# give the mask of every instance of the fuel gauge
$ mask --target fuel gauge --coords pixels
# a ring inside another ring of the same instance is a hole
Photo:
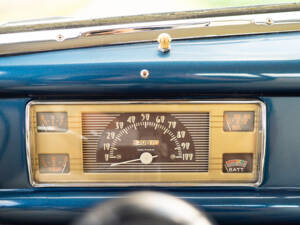
[[[37,131],[40,132],[66,132],[68,128],[67,112],[38,112],[37,115]]]
[[[254,130],[254,122],[255,120],[253,111],[248,111],[243,112],[224,112],[224,131],[230,132],[234,131],[238,132],[242,131],[249,132]]]
[[[40,173],[69,173],[70,169],[69,156],[68,154],[39,154],[39,169]]]

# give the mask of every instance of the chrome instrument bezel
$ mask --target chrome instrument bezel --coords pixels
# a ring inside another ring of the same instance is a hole
[[[169,100],[165,101],[161,100],[149,101],[36,101],[34,100],[29,102],[26,106],[26,110],[25,115],[26,122],[25,126],[26,130],[26,147],[27,163],[29,179],[30,184],[34,187],[119,187],[142,186],[169,187],[174,187],[178,186],[183,187],[207,187],[205,186],[214,187],[257,187],[261,185],[263,181],[265,159],[266,145],[266,107],[265,103],[259,100],[224,100],[222,101],[218,100],[214,101],[214,100],[188,101],[171,101]],[[83,105],[116,104],[259,104],[261,111],[261,126],[262,136],[260,158],[259,167],[257,172],[258,176],[257,182],[253,183],[163,183],[108,183],[79,183],[81,182],[75,183],[36,183],[33,178],[33,169],[31,160],[30,141],[30,107],[37,104],[42,105],[62,105],[79,104]]]

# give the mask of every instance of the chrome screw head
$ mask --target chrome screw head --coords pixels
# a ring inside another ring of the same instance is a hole
[[[62,34],[58,34],[56,37],[56,41],[60,42],[64,41],[65,38],[64,37]]]

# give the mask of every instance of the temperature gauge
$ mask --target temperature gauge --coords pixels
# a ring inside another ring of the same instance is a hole
[[[39,154],[39,169],[40,173],[69,173],[70,169],[69,156],[68,154]]]
[[[248,112],[224,112],[224,131],[253,131],[254,129],[254,112],[250,111]]]
[[[38,112],[37,115],[37,131],[40,132],[66,132],[67,130],[67,113],[65,112]]]

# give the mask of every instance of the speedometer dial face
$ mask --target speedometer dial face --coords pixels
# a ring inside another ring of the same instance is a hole
[[[94,124],[94,136],[98,134],[96,158],[91,158],[89,154],[85,157],[86,162],[85,167],[85,172],[151,172],[159,171],[170,172],[208,172],[209,113],[187,113],[183,114],[153,113],[142,112],[140,113],[102,114],[85,114],[86,121],[87,125]]]

